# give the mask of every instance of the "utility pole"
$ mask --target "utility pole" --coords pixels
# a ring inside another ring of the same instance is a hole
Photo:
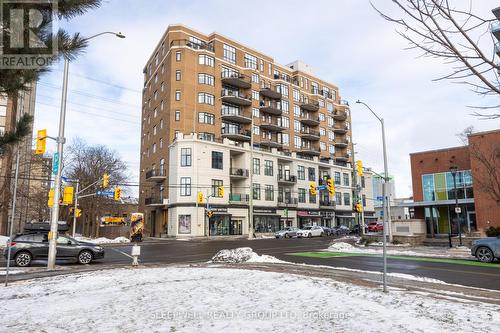
[[[358,183],[356,167],[355,158],[354,142],[351,142],[352,152],[352,176],[353,174],[352,182],[352,186],[354,194],[353,205],[355,204],[354,201],[359,199],[360,192],[360,188],[358,187]],[[364,235],[364,225],[361,224],[360,214],[355,211],[354,213],[355,215],[355,222],[359,225],[360,235]]]
[[[253,141],[254,143],[253,136],[254,118],[253,111],[251,115],[250,146],[250,171],[249,180],[250,184],[249,189],[250,187],[249,194],[249,222],[248,220],[249,226],[249,233],[248,238],[253,240],[254,236],[253,219],[253,171],[254,173],[253,167],[254,163],[253,146]]]
[[[13,228],[15,215],[16,211],[17,191],[18,180],[19,172],[19,145],[17,145],[16,154],[16,165],[14,183],[14,189],[10,222],[9,231],[9,237],[8,244],[6,269],[5,284],[6,288],[8,285],[8,280],[10,264],[11,254],[11,244],[13,236]]]
[[[73,218],[72,237],[75,237],[76,227],[76,222],[78,206],[78,198],[80,181],[78,180],[77,179],[77,184],[76,186],[74,207]]]

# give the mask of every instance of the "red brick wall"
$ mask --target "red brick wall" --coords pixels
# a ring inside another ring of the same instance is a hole
[[[469,148],[470,152],[471,168],[473,176],[473,186],[475,201],[476,217],[478,229],[486,229],[490,226],[495,226],[500,227],[500,130],[495,131],[483,132],[469,136]],[[481,162],[484,158],[487,163]]]

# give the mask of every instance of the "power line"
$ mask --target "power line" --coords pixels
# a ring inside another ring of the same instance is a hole
[[[123,86],[118,85],[101,80],[93,78],[87,76],[74,73],[70,73],[69,75],[79,77],[88,80],[96,82],[110,86],[138,93],[141,93],[142,95],[142,91],[135,89]],[[58,70],[56,71],[63,72],[62,70]]]

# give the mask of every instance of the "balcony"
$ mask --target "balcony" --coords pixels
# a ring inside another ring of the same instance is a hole
[[[162,182],[167,179],[166,171],[164,168],[160,168],[158,169],[152,169],[147,171],[145,176],[146,180],[146,181],[155,182]]]
[[[281,184],[292,185],[296,183],[297,181],[297,177],[293,175],[286,176],[284,175],[278,175],[278,183]]]
[[[160,206],[164,206],[168,204],[168,199],[161,198],[161,197],[156,196],[154,197],[149,197],[145,198],[145,206],[149,206],[150,207],[155,206],[159,207]]]
[[[309,100],[300,104],[300,107],[304,110],[312,112],[315,112],[319,110],[319,102],[316,100],[309,99]]]
[[[317,131],[316,131],[309,129],[302,129],[300,133],[301,138],[304,139],[315,141],[321,140],[320,139],[320,133]]]
[[[320,155],[320,151],[319,148],[317,148],[310,146],[305,146],[300,149],[300,151],[303,155],[310,156],[318,156]]]
[[[319,203],[320,208],[333,209],[335,209],[336,205],[335,201],[327,200],[320,200]]]
[[[276,88],[272,86],[267,86],[269,87],[261,87],[259,94],[270,99],[280,100],[282,96],[282,95],[280,92],[276,91]]]
[[[248,204],[249,200],[249,196],[248,194],[244,194],[230,193],[229,196],[229,203],[232,204]]]
[[[282,127],[281,122],[276,119],[270,119],[267,117],[263,118],[265,119],[261,119],[261,122],[260,127],[265,130],[277,132],[280,132],[284,130],[284,127]]]
[[[252,100],[251,96],[247,95],[242,95],[235,91],[224,89],[223,89],[221,93],[221,97],[222,101],[228,103],[241,106],[248,106],[252,105]]]
[[[334,147],[342,148],[346,148],[349,144],[350,143],[346,140],[335,140],[334,145],[336,146]]]
[[[231,178],[240,179],[244,179],[249,177],[249,171],[248,169],[236,168],[230,168],[230,176]]]
[[[240,74],[235,72],[227,71],[223,71],[221,74],[221,80],[223,84],[226,84],[235,87],[244,89],[248,89],[251,88],[251,78],[243,74]]]
[[[170,45],[171,47],[174,46],[186,46],[193,49],[198,50],[206,50],[212,52],[214,52],[214,48],[212,43],[204,43],[206,42],[199,43],[184,39],[180,39],[182,40],[173,40]]]
[[[320,124],[320,120],[319,117],[313,116],[308,113],[305,114],[300,117],[300,122],[304,125],[313,126],[317,126]]]
[[[335,155],[335,161],[343,162],[347,162],[349,159],[349,155],[347,154],[338,154],[340,155]]]
[[[278,207],[286,207],[284,208],[291,207],[297,207],[298,205],[298,198],[278,198],[278,202],[277,203]]]
[[[348,129],[349,130],[347,126],[339,126],[335,125],[333,128],[333,131],[336,133],[343,134],[347,133]]]
[[[281,105],[282,104],[273,101],[267,102],[261,101],[259,109],[260,111],[271,115],[275,115],[279,116],[282,114]]]
[[[335,110],[334,114],[333,115],[334,120],[339,121],[345,121],[347,118],[347,112],[339,110]]]
[[[491,33],[498,39],[496,40],[500,40],[500,22],[498,21],[496,22],[491,23]]]
[[[252,121],[250,113],[243,112],[241,109],[223,108],[221,111],[221,116],[222,120],[244,124],[248,124]]]
[[[264,147],[275,148],[281,148],[283,143],[277,142],[277,139],[261,138],[260,145]]]
[[[223,127],[221,130],[222,137],[225,138],[236,141],[250,141],[251,137],[251,133],[250,130],[246,130],[230,127]]]

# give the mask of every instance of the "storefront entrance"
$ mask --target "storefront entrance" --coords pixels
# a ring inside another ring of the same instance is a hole
[[[230,225],[230,215],[215,214],[212,218],[209,219],[209,234],[210,236],[214,236],[229,235]]]
[[[254,215],[254,229],[256,233],[270,233],[278,231],[283,229],[284,225],[283,220],[280,220],[280,215]]]

